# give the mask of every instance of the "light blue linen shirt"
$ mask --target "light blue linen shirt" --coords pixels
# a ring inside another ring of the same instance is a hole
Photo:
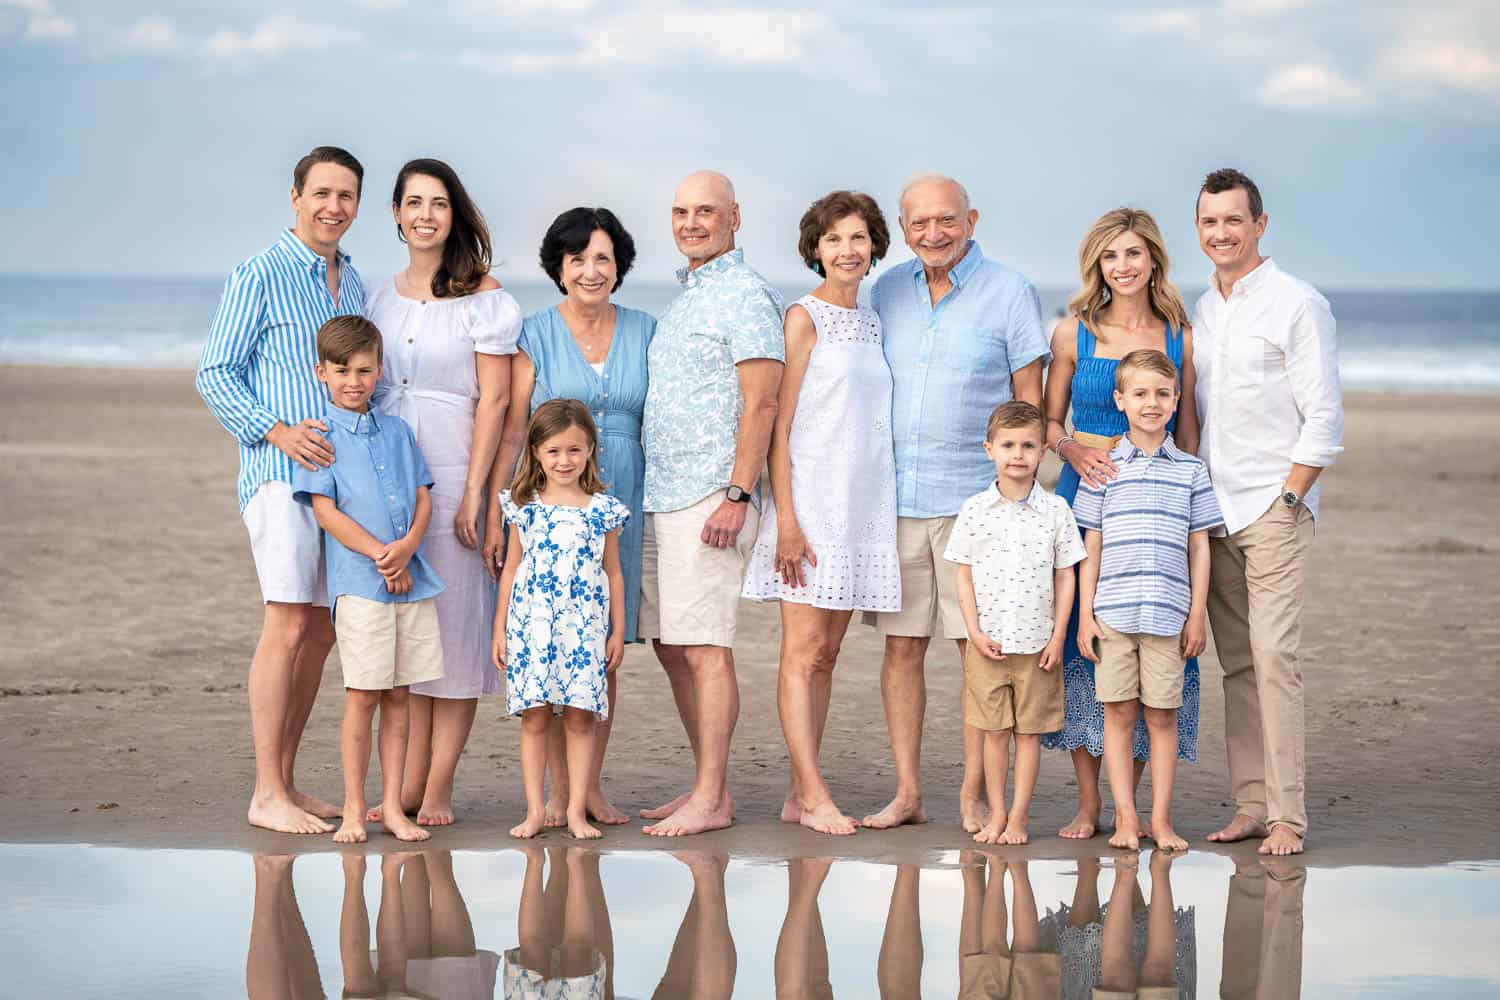
[[[329,404],[322,418],[329,428],[327,438],[338,457],[332,466],[309,471],[298,465],[291,474],[294,500],[311,507],[314,494],[332,497],[339,509],[382,543],[394,542],[408,533],[415,515],[417,488],[434,484],[409,424],[394,415],[350,411]],[[407,603],[431,598],[445,590],[445,584],[425,561],[421,545],[407,565],[414,585],[406,595],[391,594],[372,559],[350,550],[325,531],[327,579],[330,608],[336,608],[338,596],[351,595],[385,603]]]
[[[934,307],[919,258],[896,265],[879,278],[871,291],[871,304],[882,320],[885,353],[894,378],[893,427],[899,517],[945,517],[955,515],[967,498],[981,492],[994,478],[994,465],[983,450],[987,420],[995,407],[1012,399],[1011,374],[1038,359],[1050,359],[1037,293],[1027,278],[984,256],[979,244],[971,240],[964,258],[949,273],[954,286]]]
[[[642,442],[645,454],[644,509],[650,513],[684,509],[728,485],[734,466],[739,419],[744,404],[735,365],[755,358],[785,361],[781,297],[743,258],[743,251],[737,248],[693,269],[676,272],[685,289],[660,317],[648,351],[649,385],[644,407]],[[755,492],[755,483],[735,484]]]

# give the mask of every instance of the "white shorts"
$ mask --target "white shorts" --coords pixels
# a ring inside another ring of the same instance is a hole
[[[664,644],[733,647],[744,570],[758,534],[759,512],[747,503],[746,519],[734,546],[720,549],[703,544],[700,536],[705,522],[724,500],[725,492],[719,489],[686,509],[648,514],[644,524],[641,579],[642,593],[638,629],[641,639],[658,639]]]
[[[250,500],[242,515],[250,536],[251,548],[264,602],[328,606],[322,533],[311,508],[293,500],[291,484],[279,481],[268,481],[260,486]]]

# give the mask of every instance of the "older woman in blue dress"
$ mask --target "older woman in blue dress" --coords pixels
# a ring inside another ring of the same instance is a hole
[[[625,503],[633,514],[622,530],[619,549],[625,586],[626,641],[636,642],[640,589],[644,455],[641,444],[641,421],[647,389],[647,349],[655,330],[655,319],[644,312],[614,305],[610,297],[620,286],[636,255],[633,239],[609,209],[578,207],[563,213],[550,225],[540,248],[540,265],[565,297],[559,304],[526,317],[511,377],[511,406],[491,486],[492,494],[506,487],[524,444],[530,412],[551,398],[581,399],[591,410],[599,433],[598,461],[608,493]],[[614,714],[619,673],[609,673],[609,717],[597,729],[595,783],[588,796],[588,814],[602,824],[623,824],[629,818],[607,801],[598,780]],[[559,738],[548,753],[553,789],[545,812],[550,825],[561,825],[565,811],[566,763]],[[499,508],[491,506],[484,560],[494,575],[504,555]]]
[[[457,765],[473,724],[480,695],[498,693],[503,687],[489,660],[489,637],[496,597],[479,551],[489,480],[508,403],[511,361],[522,324],[519,306],[490,273],[491,247],[487,225],[451,166],[432,158],[405,163],[397,177],[391,205],[399,236],[410,253],[407,268],[373,290],[366,298],[365,313],[382,332],[384,366],[374,402],[382,412],[398,415],[412,427],[435,482],[432,489],[433,517],[423,545],[426,557],[447,587],[436,602],[446,673],[440,680],[411,685],[411,719],[401,799],[422,826],[453,823],[452,796]]]

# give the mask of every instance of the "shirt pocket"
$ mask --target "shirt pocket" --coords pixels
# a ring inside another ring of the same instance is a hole
[[[1009,356],[1009,345],[1004,326],[974,325],[955,326],[950,333],[947,353],[953,361],[963,364],[972,370],[992,368],[1003,373],[1008,377],[1010,373]]]

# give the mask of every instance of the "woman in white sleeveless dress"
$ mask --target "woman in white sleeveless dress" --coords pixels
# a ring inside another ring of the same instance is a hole
[[[434,482],[431,492],[434,513],[424,543],[424,555],[447,586],[436,602],[445,667],[444,678],[412,686],[409,737],[401,801],[422,825],[445,825],[454,821],[451,802],[456,767],[474,721],[479,695],[500,693],[504,682],[490,662],[489,645],[496,600],[479,550],[485,517],[486,485],[498,446],[508,400],[511,361],[521,330],[521,309],[489,272],[491,249],[486,223],[450,167],[438,160],[422,159],[406,163],[398,176],[392,203],[398,230],[409,251],[409,267],[366,297],[366,315],[383,331],[383,370],[375,404],[411,424]]]
[[[860,281],[889,248],[889,232],[878,206],[868,195],[838,190],[813,203],[801,219],[799,249],[805,262],[825,281],[788,309],[785,320],[786,363],[768,458],[772,496],[766,503],[742,592],[747,598],[780,601],[782,629],[777,704],[793,767],[781,819],[828,834],[853,834],[858,824],[836,807],[817,764],[829,707],[833,667],[854,611],[896,611],[901,607],[900,570],[896,538],[896,490],[891,423],[892,378],[884,355],[878,315],[856,303]]]

